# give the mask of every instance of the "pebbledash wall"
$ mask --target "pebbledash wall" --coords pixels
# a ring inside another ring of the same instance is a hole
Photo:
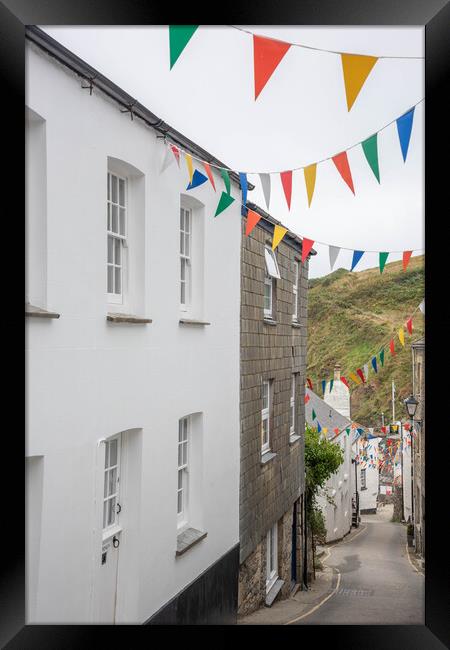
[[[257,206],[249,203],[249,207],[260,214],[261,220],[248,237],[244,236],[246,219],[243,223],[241,299],[241,433],[240,514],[240,541],[239,614],[246,615],[264,604],[289,594],[293,584],[302,581],[304,546],[301,528],[304,485],[304,396],[305,392],[308,260],[301,264],[301,240],[288,232],[275,251],[281,278],[272,280],[273,309],[271,317],[264,315],[264,292],[266,268],[265,247],[271,248],[275,220]],[[262,418],[263,400],[262,383],[270,380],[269,417],[270,442],[268,451],[262,455]],[[273,585],[267,583],[267,534],[277,524],[277,553]],[[297,297],[298,318],[293,322],[295,262],[299,271]],[[291,427],[291,395],[293,373],[295,373],[294,432]]]
[[[239,529],[239,357],[241,217],[238,200],[220,217],[212,219],[219,198],[209,183],[187,193],[188,176],[184,159],[159,173],[165,150],[155,131],[128,114],[94,87],[92,96],[80,78],[34,44],[26,44],[26,72],[28,195],[27,226],[27,298],[35,307],[59,314],[59,318],[27,317],[27,426],[26,430],[27,482],[27,623],[144,623],[157,613],[154,622],[232,622],[236,618]],[[128,299],[124,305],[108,304],[106,292],[107,264],[107,164],[129,175]],[[202,532],[202,540],[178,556],[177,497],[179,418],[195,413],[189,470],[191,483],[188,523]],[[120,501],[115,547],[110,536],[103,540],[102,519],[106,438],[122,433]],[[195,313],[180,313],[180,199],[192,208],[195,219],[193,240],[198,270]],[[281,466],[298,477],[282,501],[273,498],[266,512],[257,511],[267,524],[282,516],[298,495],[301,445],[289,452],[280,445],[279,458],[265,473],[279,473]],[[125,312],[152,320],[151,324],[107,321],[107,312]],[[180,324],[180,316],[210,324]],[[291,355],[291,336],[286,335],[284,353]],[[248,551],[250,532],[248,526],[244,537]],[[239,187],[233,183],[232,194],[240,196]]]

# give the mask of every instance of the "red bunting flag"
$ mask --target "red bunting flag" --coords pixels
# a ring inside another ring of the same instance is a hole
[[[260,36],[253,35],[254,69],[255,101],[256,100],[269,79],[290,47],[291,44]]]
[[[281,180],[285,196],[287,203],[289,211],[291,206],[292,182],[292,171],[285,171],[280,173]]]
[[[386,434],[386,426],[382,426],[381,429],[382,433]]]
[[[336,435],[339,434],[339,428],[337,427],[333,429],[333,431]]]
[[[180,152],[178,148],[174,145],[170,145],[170,147],[175,157],[179,167],[180,164]]]
[[[349,385],[347,379],[345,377],[341,376],[341,380],[348,389],[349,387]]]
[[[408,265],[412,254],[412,251],[404,251],[403,254],[403,270],[406,271]]]
[[[409,423],[405,423],[403,426],[406,431],[409,431],[410,429],[410,425]]]
[[[306,239],[308,238],[303,238],[302,245],[302,255],[301,262],[304,263],[307,257],[311,250],[314,243],[314,240]]]
[[[310,378],[307,378],[307,382],[308,386],[311,390],[313,390],[313,386]]]
[[[305,404],[307,404],[309,402],[310,398],[310,397],[307,393],[305,396],[304,402],[305,400]]]
[[[346,152],[342,152],[342,153],[335,155],[332,159],[341,176],[346,183],[354,194],[355,194],[352,177],[350,169]]]
[[[366,382],[365,377],[363,371],[361,369],[357,369],[357,371],[356,371],[358,375],[361,379],[364,384]]]
[[[245,231],[246,236],[248,236],[257,224],[261,218],[261,216],[254,211],[249,209],[248,208],[246,227],[246,233]]]
[[[394,341],[392,338],[389,345],[390,351],[392,356],[395,356],[396,352],[395,354]]]
[[[208,163],[204,161],[203,164],[204,168],[211,183],[214,189],[215,192],[216,190],[214,179],[209,163]]]
[[[412,317],[406,322],[406,326],[408,331],[411,336],[412,334]]]

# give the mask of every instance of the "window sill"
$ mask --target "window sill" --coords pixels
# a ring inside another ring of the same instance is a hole
[[[273,452],[269,451],[268,451],[261,455],[261,465],[265,465],[266,464],[276,457],[277,454]]]
[[[285,581],[278,578],[268,592],[267,591],[265,602],[266,607],[270,607],[273,603],[276,597],[279,593],[285,582]]]
[[[297,442],[297,441],[301,439],[301,436],[299,435],[290,435],[289,442],[290,445],[292,445]]]
[[[293,323],[292,321],[292,327],[295,329],[301,329],[302,325],[298,322],[294,321]]]
[[[115,525],[108,529],[102,532],[102,542],[106,542],[105,541],[122,532],[122,526],[118,525]]]
[[[152,319],[141,317],[134,315],[108,312],[106,318],[107,321],[117,323],[124,323],[143,324],[152,323]]]
[[[46,310],[42,308],[37,307],[28,303],[25,303],[25,317],[34,317],[52,319],[56,319],[60,318],[60,314]]]
[[[177,557],[182,555],[191,548],[207,536],[207,532],[202,531],[192,528],[188,528],[177,536],[177,548],[175,554]]]
[[[276,326],[278,322],[268,317],[264,317],[263,321],[265,325],[266,324],[272,326]]]
[[[198,326],[204,326],[209,325],[212,323],[202,320],[196,319],[180,318],[179,320],[179,324],[191,325]]]

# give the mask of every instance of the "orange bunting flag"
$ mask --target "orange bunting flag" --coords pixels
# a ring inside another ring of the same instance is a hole
[[[285,171],[280,173],[281,181],[289,211],[291,206],[292,182],[292,171]]]
[[[394,341],[392,338],[389,345],[390,351],[392,356],[395,356],[396,352],[395,354]]]
[[[261,216],[254,211],[249,209],[248,210],[247,214],[246,231],[245,233],[247,237],[248,236],[257,224],[261,218]]]
[[[348,111],[351,109],[362,87],[371,71],[378,59],[378,57],[350,54],[341,54],[341,58]]]
[[[404,251],[403,254],[403,270],[406,271],[408,265],[412,254],[412,251]]]
[[[306,187],[307,191],[308,201],[308,206],[310,207],[312,200],[315,186],[316,178],[316,171],[317,167],[316,163],[308,166],[304,168],[304,174]]]
[[[355,373],[351,372],[350,371],[349,376],[350,378],[358,384],[360,383],[360,379],[359,378]]]
[[[185,157],[188,170],[190,183],[192,183],[193,176],[194,172],[193,167],[192,156],[189,154],[185,153]]]
[[[345,151],[341,153],[336,155],[332,159],[341,176],[346,183],[349,187],[353,194],[355,194],[352,177],[348,161],[347,153]]]
[[[259,36],[253,35],[254,71],[255,101],[290,47],[291,44]]]
[[[405,343],[404,338],[404,332],[403,328],[400,328],[398,332],[398,336],[401,344],[404,348]]]
[[[211,183],[214,189],[215,192],[216,190],[214,179],[209,163],[208,163],[204,161],[203,164],[204,168]]]
[[[412,334],[412,317],[406,322],[406,326],[408,331],[411,336]]]
[[[275,250],[285,235],[288,231],[288,229],[278,225],[275,225],[272,246],[272,250]]]
[[[302,255],[301,262],[304,263],[307,257],[311,250],[314,243],[314,241],[306,238],[303,238],[302,245]]]

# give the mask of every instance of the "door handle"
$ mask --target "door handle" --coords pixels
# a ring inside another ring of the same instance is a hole
[[[112,540],[113,546],[114,548],[118,548],[120,544],[120,541],[118,537],[116,536],[114,536]]]

